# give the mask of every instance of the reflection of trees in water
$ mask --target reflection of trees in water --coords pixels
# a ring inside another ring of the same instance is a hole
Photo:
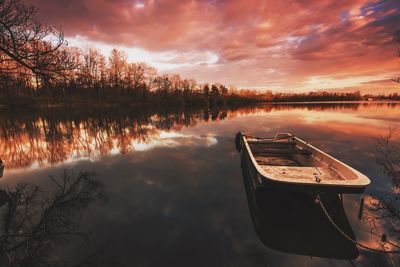
[[[272,109],[277,110],[284,110],[299,109],[313,111],[325,111],[346,110],[357,111],[362,104],[358,103],[292,103],[290,104],[283,104],[273,105]]]
[[[81,233],[77,231],[83,210],[93,204],[107,199],[104,189],[104,184],[98,180],[95,174],[89,173],[80,173],[76,175],[71,172],[65,172],[63,179],[50,178],[51,182],[51,189],[45,191],[37,186],[26,184],[22,184],[11,190],[0,191],[0,240],[1,244],[0,253],[0,261],[8,266],[77,266],[75,265],[59,264],[58,259],[51,258],[50,255],[55,246],[67,241],[71,238],[79,236],[84,237],[86,233]]]
[[[321,111],[358,111],[361,107],[368,108],[380,108],[384,107],[389,108],[398,108],[400,103],[392,102],[313,102],[306,103],[298,102],[294,102],[292,103],[268,103],[261,105],[246,107],[240,109],[236,111],[234,116],[239,115],[251,114],[259,112],[287,111],[294,110]]]
[[[62,110],[57,109],[40,111],[39,115],[31,114],[11,114],[3,113],[4,117],[0,118],[0,158],[6,162],[7,168],[27,167],[33,164],[43,165],[59,163],[69,159],[96,158],[115,152],[126,153],[133,149],[132,143],[147,143],[158,138],[161,131],[179,131],[184,127],[194,126],[202,121],[221,120],[238,116],[260,112],[268,112],[284,110],[303,109],[320,111],[331,110],[357,109],[361,105],[392,105],[390,104],[332,103],[315,104],[295,104],[264,105],[250,106],[234,110],[207,109],[200,111],[187,110],[167,111],[160,110],[156,112],[144,110],[139,111],[125,110],[102,109],[94,111],[84,111]]]
[[[293,103],[283,104],[277,103],[272,105],[268,105],[270,110],[288,110],[299,109],[311,111],[338,111],[342,110],[355,111],[362,107],[367,108],[374,108],[372,107],[379,108],[385,107],[392,108],[398,108],[399,104],[395,102],[387,102],[389,103],[381,102],[377,102],[373,103],[367,102],[325,102],[319,102],[315,103],[309,102],[311,103]]]
[[[201,112],[192,112],[188,111],[168,112],[155,114],[143,112],[139,113],[133,113],[129,111],[121,112],[102,111],[95,113],[73,114],[53,113],[45,113],[38,116],[7,116],[2,118],[0,122],[0,158],[4,160],[9,168],[29,166],[35,163],[40,165],[53,164],[65,161],[71,158],[95,158],[109,154],[113,149],[117,149],[121,153],[126,153],[133,149],[132,145],[133,141],[140,143],[147,143],[158,137],[161,131],[180,130],[184,127],[194,126],[201,121],[224,119],[227,115],[227,111],[212,110]]]

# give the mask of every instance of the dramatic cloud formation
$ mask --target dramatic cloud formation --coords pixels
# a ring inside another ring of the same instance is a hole
[[[306,89],[356,87],[367,83],[379,87],[379,83],[370,82],[385,80],[395,76],[399,68],[395,45],[392,41],[392,34],[400,29],[400,0],[279,0],[252,0],[240,1],[218,0],[72,0],[25,0],[41,9],[38,16],[47,23],[62,26],[71,44],[80,46],[93,45],[106,52],[113,46],[127,49],[130,60],[147,62],[157,67],[162,71],[173,72],[202,81],[213,82],[217,81],[242,87],[249,87],[279,89]]]

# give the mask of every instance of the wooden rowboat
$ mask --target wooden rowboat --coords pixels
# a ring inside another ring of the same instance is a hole
[[[242,156],[242,164],[247,164],[250,169],[251,175],[256,186],[268,186],[305,191],[314,193],[323,192],[348,193],[362,193],[371,182],[366,176],[349,166],[289,133],[278,133],[272,138],[260,138],[249,135],[238,133],[236,137],[236,145]]]

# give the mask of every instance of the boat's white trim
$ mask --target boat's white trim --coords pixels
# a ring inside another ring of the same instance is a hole
[[[309,150],[323,162],[340,174],[345,177],[349,175],[353,175],[356,177],[353,179],[337,180],[322,180],[318,182],[316,181],[311,182],[310,180],[299,179],[293,178],[288,177],[284,179],[277,179],[268,174],[260,167],[255,159],[253,154],[248,143],[247,139],[245,135],[242,136],[243,143],[250,158],[257,171],[262,175],[264,179],[279,183],[288,184],[294,184],[316,186],[341,187],[360,188],[364,188],[371,183],[368,177],[351,167],[326,153],[313,146],[302,140],[290,134],[286,134],[288,136],[300,146]],[[270,138],[271,141],[279,139],[285,134],[280,134],[275,136],[279,138]]]

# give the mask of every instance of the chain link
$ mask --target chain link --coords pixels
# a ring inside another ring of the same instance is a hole
[[[360,243],[352,238],[347,234],[337,225],[329,214],[324,205],[319,195],[316,196],[316,201],[320,206],[325,215],[334,227],[341,235],[354,244],[364,249],[376,252],[383,253],[392,254],[396,254],[400,253],[400,250],[395,250],[389,251],[382,249],[369,247],[365,245]]]

